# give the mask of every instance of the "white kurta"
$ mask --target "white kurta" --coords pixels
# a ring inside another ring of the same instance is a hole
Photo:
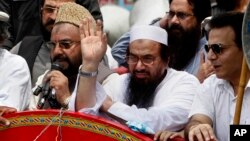
[[[229,141],[230,126],[233,122],[234,115],[235,111],[236,101],[236,97],[234,96],[234,92],[232,87],[227,81],[220,79],[219,79],[214,75],[211,76],[205,80],[201,86],[200,92],[195,98],[190,115],[190,117],[195,114],[203,114],[209,116],[213,122],[213,126],[215,134],[219,141]],[[250,82],[248,82],[245,91],[240,120],[240,124],[250,124],[250,116],[249,112],[250,102]]]
[[[122,75],[119,79],[113,80],[109,83],[104,86],[106,93],[111,97],[113,101],[117,101],[111,107],[108,111],[109,112],[127,121],[132,121],[137,120],[135,121],[141,122],[147,125],[155,131],[166,129],[168,130],[175,131],[182,129],[188,121],[188,116],[194,97],[197,93],[197,88],[200,84],[196,77],[192,75],[185,72],[179,71],[172,69],[168,69],[166,77],[161,82],[156,89],[153,104],[148,110],[143,108],[137,108],[135,105],[131,106],[126,105],[124,100],[125,98],[127,85],[128,81],[127,80],[130,75],[126,74]]]
[[[177,71],[169,68],[166,76],[156,89],[154,101],[152,106],[148,110],[143,108],[138,108],[135,106],[129,106],[124,103],[124,98],[126,94],[127,82],[128,74],[121,75],[119,78],[113,79],[104,85],[105,91],[103,90],[100,85],[97,85],[97,99],[101,99],[103,100],[104,96],[101,98],[100,94],[105,94],[105,92],[112,98],[115,102],[108,111],[110,113],[127,121],[135,121],[140,122],[148,126],[155,131],[166,129],[168,130],[175,131],[182,129],[188,121],[188,116],[194,97],[197,93],[197,88],[200,84],[196,77],[192,75],[185,72]],[[76,93],[74,92],[69,106],[71,110],[74,110],[75,101],[75,97]],[[96,105],[92,110],[100,107],[100,103]],[[81,112],[86,112],[86,109],[82,109]]]
[[[27,64],[25,60],[21,57],[17,55],[12,54],[9,52],[5,50],[1,49],[0,52],[0,106],[6,106],[13,107],[20,111],[27,109],[32,94],[31,87],[31,81],[29,69]]]

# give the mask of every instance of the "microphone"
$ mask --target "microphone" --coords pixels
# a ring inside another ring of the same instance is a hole
[[[47,96],[48,95],[50,94],[52,90],[51,91],[50,84],[50,80],[46,82],[45,82],[44,86],[42,88],[42,93]],[[51,71],[55,70],[62,71],[63,69],[62,65],[61,67],[60,64],[57,62],[53,62],[51,65]]]
[[[42,109],[46,101],[48,101],[52,109],[53,108],[59,108],[60,106],[60,105],[56,100],[55,94],[55,90],[53,89],[51,89],[50,84],[50,80],[46,81],[48,82],[44,82],[42,86],[38,87],[40,92],[41,92],[41,97],[39,99],[39,103],[38,101],[37,107],[38,109]],[[56,61],[51,64],[51,68],[50,72],[54,70],[62,71],[63,69],[63,67]],[[46,74],[47,75],[49,72]]]

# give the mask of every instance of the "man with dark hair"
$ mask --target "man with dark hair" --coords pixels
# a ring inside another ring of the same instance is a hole
[[[229,125],[233,123],[234,111],[235,113],[236,100],[238,92],[238,88],[241,87],[239,79],[240,80],[242,65],[243,55],[244,57],[242,46],[242,23],[244,15],[243,13],[233,12],[227,12],[213,17],[209,23],[210,31],[209,29],[208,44],[204,47],[208,54],[208,58],[211,62],[215,70],[215,74],[207,78],[203,83],[200,88],[200,92],[196,96],[192,108],[190,115],[190,120],[185,130],[186,136],[189,141],[200,140],[209,140],[229,141]],[[241,112],[240,124],[250,124],[249,115],[249,105],[250,107],[249,94],[249,76],[250,72],[248,70],[246,78],[248,82],[244,90],[243,106]],[[231,63],[236,62],[238,63]]]
[[[4,11],[10,15],[10,18],[8,22],[10,25],[9,31],[11,36],[3,43],[3,48],[9,50],[18,43],[26,36],[36,36],[44,34],[44,30],[41,27],[41,8],[46,0],[1,0],[0,3],[0,11]],[[76,3],[78,3],[82,5],[88,9],[97,21],[97,19],[103,20],[102,19],[102,17],[101,12],[99,6],[98,0],[76,0]],[[46,35],[46,39],[50,39],[50,33]],[[53,6],[52,9],[49,9],[53,11]]]
[[[168,26],[164,28],[168,31],[169,35],[169,45],[172,50],[173,54],[170,61],[170,66],[178,70],[185,70],[193,74],[196,74],[199,66],[200,51],[203,50],[202,46],[205,42],[204,38],[201,44],[200,41],[201,37],[201,28],[200,24],[203,19],[210,15],[209,5],[207,1],[195,0],[169,0],[170,6],[169,11],[166,16],[168,17],[167,22]]]
[[[38,77],[43,74],[46,70],[50,69],[51,65],[50,54],[50,50],[46,45],[46,41],[47,43],[50,39],[51,30],[52,30],[55,20],[56,16],[59,6],[60,6],[66,2],[73,2],[76,0],[59,0],[61,1],[55,0],[44,0],[43,4],[41,8],[41,24],[40,28],[42,32],[41,34],[34,36],[25,36],[22,41],[12,48],[11,52],[15,54],[17,54],[23,57],[27,61],[32,79],[32,87],[34,87]]]
[[[209,16],[210,16],[211,12],[210,1],[208,0],[169,0],[170,7],[169,8],[169,12],[166,13],[166,16],[153,23],[167,30],[169,34],[168,38],[170,50],[171,48],[171,54],[172,54],[170,59],[169,66],[175,69],[179,70],[183,70],[195,75],[198,73],[200,62],[200,53],[205,52],[203,47],[207,40],[201,35],[201,25],[202,20]],[[126,34],[120,38],[115,44],[112,48],[112,53],[113,57],[117,60],[120,65],[126,64],[125,55],[126,57],[126,51],[128,47],[129,35],[130,34]]]
[[[184,128],[187,121],[187,117],[194,95],[196,95],[196,88],[199,82],[194,76],[185,72],[177,71],[168,67],[169,57],[169,51],[167,37],[167,32],[163,29],[159,27],[150,25],[138,26],[131,29],[131,34],[130,43],[126,59],[129,66],[129,73],[121,75],[115,79],[107,83],[102,87],[96,83],[96,79],[97,67],[105,49],[100,46],[101,38],[102,36],[101,31],[91,32],[95,28],[85,23],[83,26],[81,34],[82,38],[82,54],[85,54],[82,61],[82,67],[79,71],[79,83],[77,86],[77,90],[72,96],[69,109],[82,112],[89,112],[93,114],[104,113],[122,122],[127,121],[130,126],[135,122],[151,130],[144,131],[144,132],[151,133],[164,129],[172,131],[177,131]],[[85,42],[91,44],[91,48],[84,46]],[[143,128],[137,127],[139,131],[143,132]]]
[[[214,15],[222,13],[229,11],[233,11],[244,12],[246,9],[249,2],[249,0],[211,0],[212,15]]]

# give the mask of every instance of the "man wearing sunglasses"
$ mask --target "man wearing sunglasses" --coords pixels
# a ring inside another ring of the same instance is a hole
[[[190,141],[199,140],[199,141],[204,140],[211,140],[228,141],[230,132],[229,128],[233,121],[236,103],[237,93],[238,95],[238,89],[240,86],[240,80],[243,56],[242,41],[242,23],[244,15],[243,13],[233,12],[230,12],[213,17],[209,23],[210,28],[209,33],[208,39],[208,43],[205,47],[208,54],[208,58],[211,62],[215,70],[215,74],[207,78],[200,87],[200,91],[198,95],[196,95],[190,115],[190,120],[188,125],[185,130],[186,136]],[[249,112],[250,100],[249,102],[250,94],[250,88],[249,81],[247,85],[244,89],[245,94],[244,95],[241,113],[240,124],[250,124]],[[248,70],[246,80],[249,80],[249,72]]]
[[[202,20],[209,16],[211,12],[210,1],[208,0],[169,0],[169,10],[163,18],[158,20],[154,21],[154,25],[159,26],[163,28],[168,32],[169,36],[168,35],[169,46],[171,50],[171,58],[169,64],[169,66],[175,69],[179,70],[183,70],[195,75],[197,75],[200,64],[200,60],[203,60],[204,56],[201,58],[200,56],[201,53],[205,53],[203,46],[206,44],[206,39],[201,34],[201,24]],[[129,42],[129,33],[126,33],[116,42],[112,48],[112,54],[119,64],[126,66],[126,62],[125,57]],[[201,78],[199,73],[197,78]],[[210,70],[206,73],[209,73],[213,70]],[[204,80],[202,78],[201,82]]]

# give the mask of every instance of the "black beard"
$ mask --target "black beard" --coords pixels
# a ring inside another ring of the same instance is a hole
[[[181,27],[177,25],[172,25],[168,30],[168,35],[169,33],[168,40],[169,46],[172,54],[170,58],[169,66],[177,70],[182,70],[190,63],[191,59],[195,56],[197,48],[199,47],[199,42],[201,35],[200,29],[197,27],[195,27],[187,31],[183,31],[185,30]],[[178,28],[179,32],[175,32]]]
[[[43,38],[45,42],[50,41],[51,33],[52,32],[50,32],[46,29],[44,25],[43,26],[41,22],[42,27],[41,25],[41,30],[43,37]]]
[[[155,91],[160,82],[165,78],[166,72],[165,72],[163,76],[157,79],[152,80],[150,81],[146,81],[146,82],[143,80],[137,79],[131,74],[132,75],[128,78],[129,80],[127,92],[126,99],[126,103],[130,106],[135,105],[139,108],[145,108],[147,109],[152,106],[155,95]]]
[[[61,56],[58,55],[57,57],[56,55],[54,59],[52,59],[52,62],[58,62],[60,65],[60,61],[58,60],[63,60],[68,62],[68,64],[69,64],[67,68],[62,68],[62,70],[60,70],[68,79],[68,83],[71,94],[72,93],[74,89],[76,82],[78,71],[78,67],[79,69],[80,63],[78,66],[71,63],[69,59],[67,57]]]

